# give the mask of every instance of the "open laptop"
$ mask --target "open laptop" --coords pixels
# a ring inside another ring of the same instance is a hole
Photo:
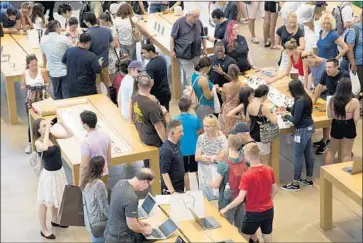
[[[146,239],[151,240],[159,240],[166,239],[175,232],[178,228],[178,227],[175,222],[171,219],[169,218],[162,224],[159,227],[155,228],[152,229],[152,234],[149,236],[145,236]]]
[[[352,175],[360,173],[363,171],[362,164],[362,162],[360,161],[353,161],[353,166],[351,167],[347,167],[343,168],[343,170],[351,174]]]
[[[144,200],[142,204],[138,209],[138,219],[144,219],[148,217],[153,208],[156,203],[156,201],[152,196],[150,193],[148,193]]]
[[[221,226],[214,218],[209,216],[204,218],[199,218],[199,216],[190,208],[188,208],[192,214],[196,222],[199,224],[206,230],[217,228],[221,227]]]

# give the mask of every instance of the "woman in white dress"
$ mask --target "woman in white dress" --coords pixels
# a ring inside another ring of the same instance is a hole
[[[49,77],[46,70],[38,67],[38,63],[37,59],[35,55],[30,55],[26,57],[26,69],[22,76],[21,77],[21,89],[27,93],[26,96],[29,97],[34,90],[36,86],[46,89],[49,87]],[[27,154],[31,152],[30,137],[30,128],[28,123],[28,143],[25,149],[25,153],[27,153]],[[28,109],[32,106],[27,97],[26,103],[26,107],[27,117],[29,114],[29,110]],[[40,100],[34,100],[35,102]],[[37,97],[40,98],[42,97]]]
[[[46,222],[47,214],[47,208],[51,208],[52,215],[51,224],[54,227],[59,227],[66,228],[69,226],[63,226],[59,225],[58,210],[60,206],[65,186],[67,183],[66,177],[61,158],[61,152],[56,140],[59,139],[64,139],[73,136],[73,134],[68,127],[63,124],[59,125],[62,123],[59,113],[58,116],[58,128],[54,127],[51,121],[40,118],[34,121],[33,128],[33,132],[36,150],[42,158],[43,168],[40,175],[37,196],[37,201],[39,205],[39,217],[41,228],[40,235],[48,239],[54,239],[56,238],[52,232],[48,227]]]

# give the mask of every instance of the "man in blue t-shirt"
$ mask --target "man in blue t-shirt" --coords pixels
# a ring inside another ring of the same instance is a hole
[[[310,68],[312,76],[312,85],[311,87],[313,91],[316,87],[317,87],[326,68],[326,59],[320,57],[316,55],[312,52],[303,52],[301,55],[303,62],[304,68],[306,64],[308,68]],[[306,79],[307,81],[308,77],[308,72],[304,72],[304,80]],[[327,99],[326,98],[326,93],[322,93],[323,98]]]
[[[180,147],[184,162],[185,175],[184,179],[187,190],[190,190],[189,176],[188,172],[192,173],[198,171],[198,165],[195,159],[196,146],[197,142],[198,136],[202,131],[202,125],[200,119],[195,115],[189,113],[190,108],[192,103],[191,98],[183,96],[179,101],[178,105],[181,112],[182,113],[174,118],[176,120],[180,120],[182,124],[184,134],[180,142]]]
[[[92,41],[90,46],[89,51],[93,52],[98,58],[98,59],[102,58],[103,62],[102,69],[99,76],[97,74],[97,88],[99,94],[100,92],[100,80],[101,81],[108,87],[112,86],[109,75],[109,47],[113,48],[114,46],[113,41],[113,37],[109,28],[98,26],[96,16],[93,12],[86,12],[84,15],[84,20],[88,28],[87,33],[89,33],[91,37]],[[100,79],[99,81],[99,77],[100,75]]]
[[[345,38],[345,42],[347,43],[349,49],[347,54],[343,59],[340,66],[341,70],[345,70],[349,72],[350,69],[353,73],[357,72],[358,73],[358,77],[360,81],[361,87],[361,92],[363,89],[363,52],[363,47],[362,26],[362,22],[363,22],[362,18],[363,18],[361,14],[360,21],[360,22],[353,25],[348,31]]]

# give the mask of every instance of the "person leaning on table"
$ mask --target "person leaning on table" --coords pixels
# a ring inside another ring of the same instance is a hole
[[[11,6],[12,7],[10,7],[6,9],[1,9],[0,16],[1,23],[3,27],[3,31],[5,34],[9,34],[18,33],[21,28],[21,18],[20,14],[18,10]]]
[[[206,39],[201,38],[206,35],[204,32],[203,25],[199,18],[200,16],[200,11],[197,9],[193,9],[188,11],[186,15],[178,19],[174,24],[172,28],[170,40],[170,56],[174,58],[178,58],[181,64],[182,68],[186,74],[186,80],[185,84],[190,85],[191,81],[192,74],[193,74],[195,65],[197,65],[201,54],[207,55]],[[185,52],[189,52],[190,55],[185,55]],[[179,49],[183,49],[183,53],[177,53],[182,51]],[[203,52],[201,49],[201,45],[203,45]]]
[[[139,201],[137,193],[144,191],[150,187],[154,180],[154,173],[148,168],[142,168],[134,177],[128,180],[127,179],[123,179],[116,183],[111,192],[111,197],[109,215],[104,235],[106,243],[132,243],[145,241],[144,235],[150,235],[152,232],[152,228],[148,223],[139,221],[138,218],[138,203]]]
[[[180,150],[180,140],[183,135],[183,128],[182,124],[180,120],[173,120],[169,122],[167,129],[168,133],[168,137],[160,149],[160,171],[162,178],[162,188],[163,194],[172,194],[176,192],[180,193],[184,192],[184,185],[185,187],[184,178],[185,173],[183,157]]]
[[[338,82],[344,77],[350,79],[350,74],[347,72],[339,69],[339,60],[333,58],[326,61],[326,71],[322,75],[321,79],[318,85],[315,90],[315,93],[313,97],[313,103],[316,104],[318,98],[322,98],[328,102],[328,97],[334,95]],[[327,148],[327,146],[330,142],[329,138],[329,134],[330,128],[323,128],[323,139],[317,142],[313,143],[314,147],[318,147],[315,154],[323,154]]]

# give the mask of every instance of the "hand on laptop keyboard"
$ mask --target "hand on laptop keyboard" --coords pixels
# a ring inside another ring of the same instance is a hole
[[[155,230],[157,229],[152,229],[152,235],[151,233],[152,237],[157,238],[161,238],[162,237],[159,232],[160,231]]]

